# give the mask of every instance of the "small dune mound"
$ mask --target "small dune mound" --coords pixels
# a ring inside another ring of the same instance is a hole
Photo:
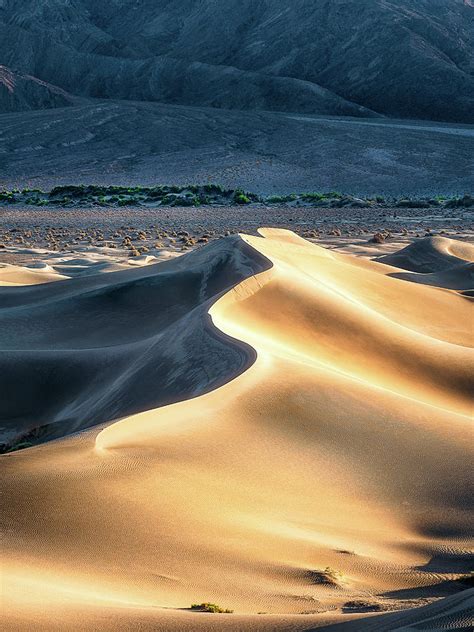
[[[432,236],[419,240],[399,251],[395,253],[376,258],[375,261],[413,272],[422,273],[433,273],[447,270],[453,267],[465,263],[474,262],[474,246],[465,242],[438,236]]]
[[[67,277],[57,272],[51,267],[47,265],[25,267],[8,264],[0,264],[0,287],[31,285],[29,286],[37,285],[54,281],[66,279]]]
[[[340,587],[344,582],[344,577],[342,573],[330,567],[327,567],[323,570],[312,570],[307,572],[307,576],[311,583],[324,586],[333,587]]]

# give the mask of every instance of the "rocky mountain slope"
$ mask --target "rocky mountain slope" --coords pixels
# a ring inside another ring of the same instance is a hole
[[[320,117],[269,112],[247,112],[152,103],[104,100],[85,105],[54,110],[0,114],[0,190],[27,187],[49,189],[56,185],[76,183],[135,185],[218,183],[228,188],[243,188],[264,195],[311,191],[337,191],[363,196],[383,195],[394,196],[459,195],[474,191],[473,130],[470,126],[437,123],[397,121],[390,119],[375,119]]]
[[[61,107],[80,103],[80,100],[70,95],[63,90],[59,88],[32,76],[14,72],[10,69],[4,66],[0,65],[0,112],[13,112]]]
[[[112,0],[22,0],[0,0],[0,62],[79,96],[146,101],[235,109],[268,110],[369,117],[379,115],[461,122],[474,121],[473,7],[462,0],[273,0]],[[39,98],[36,107],[45,107]]]

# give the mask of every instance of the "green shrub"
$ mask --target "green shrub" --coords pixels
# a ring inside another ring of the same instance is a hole
[[[74,197],[81,197],[85,194],[86,188],[84,185],[68,185],[64,186],[57,186],[52,189],[49,194],[50,197],[56,197],[68,195]]]
[[[250,203],[251,201],[249,197],[243,191],[239,190],[237,190],[234,194],[234,202],[240,205],[245,205]]]
[[[221,185],[211,184],[205,184],[203,188],[206,193],[211,193],[220,194],[224,193],[224,189]]]
[[[12,203],[16,202],[14,193],[10,191],[3,191],[1,192],[0,193],[0,201],[9,202],[7,203]]]
[[[198,197],[186,194],[187,195],[183,198],[175,198],[175,205],[178,206],[189,207],[193,206],[196,207],[201,205],[200,201]]]
[[[311,202],[321,202],[327,200],[336,199],[340,199],[344,196],[341,193],[333,191],[324,193],[316,192],[302,193],[301,197],[304,201]]]
[[[273,204],[284,203],[290,202],[296,200],[298,196],[295,194],[289,194],[291,195],[281,196],[271,196],[266,199],[266,202],[269,203]]]

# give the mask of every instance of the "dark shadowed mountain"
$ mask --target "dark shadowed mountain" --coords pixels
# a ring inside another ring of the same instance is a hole
[[[0,112],[14,112],[38,109],[58,108],[80,103],[80,99],[73,97],[63,90],[36,78],[32,76],[16,72],[4,66],[0,65]]]
[[[214,182],[233,189],[241,187],[265,195],[310,191],[341,191],[358,195],[460,195],[474,190],[474,130],[472,126],[375,118],[370,119],[314,116],[284,113],[227,110],[129,101],[95,100],[90,104],[53,110],[0,114],[0,188],[33,187],[48,188],[60,184],[83,183],[153,185],[162,183],[179,185]]]
[[[338,190],[359,195],[460,195],[474,188],[473,140],[474,104],[474,3],[461,0],[23,0],[0,0],[0,188],[78,183],[177,184],[214,181],[233,188],[242,187],[264,194],[314,190]]]
[[[21,0],[0,0],[0,63],[54,85],[77,96],[154,102],[246,110],[269,110],[343,116],[385,116],[461,122],[474,121],[473,35],[474,9],[463,0],[165,0]],[[49,106],[39,94],[36,107]],[[0,106],[5,112],[5,99],[0,96]],[[9,89],[0,84],[0,93]]]

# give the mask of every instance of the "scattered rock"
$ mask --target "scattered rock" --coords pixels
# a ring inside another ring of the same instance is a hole
[[[383,244],[385,242],[386,238],[384,234],[380,232],[376,232],[370,240],[371,243],[379,244]]]

